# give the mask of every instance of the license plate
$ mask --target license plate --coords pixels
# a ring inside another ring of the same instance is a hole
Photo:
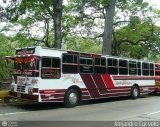
[[[19,97],[20,99],[21,95],[20,93],[19,93],[17,93],[17,97]]]

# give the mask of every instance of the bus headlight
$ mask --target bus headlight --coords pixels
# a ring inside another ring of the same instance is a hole
[[[29,87],[28,90],[28,94],[33,94],[33,88]]]

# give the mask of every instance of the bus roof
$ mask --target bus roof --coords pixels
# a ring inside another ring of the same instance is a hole
[[[35,48],[36,49],[44,49],[48,50],[46,49],[51,50],[59,51],[66,52],[75,53],[80,54],[84,54],[94,56],[99,56],[107,58],[123,59],[127,60],[136,61],[142,61],[146,62],[155,63],[153,61],[149,61],[141,59],[137,59],[129,58],[121,56],[118,56],[106,55],[94,53],[90,53],[77,51],[72,50],[68,50],[53,48],[44,47],[38,46],[31,46],[31,47],[17,48],[16,49],[16,50],[29,49]]]

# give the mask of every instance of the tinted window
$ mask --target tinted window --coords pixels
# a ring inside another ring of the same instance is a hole
[[[52,67],[59,68],[60,66],[60,60],[57,58],[52,58]]]
[[[122,75],[128,75],[128,61],[126,60],[119,60],[119,74]]]
[[[119,67],[127,67],[127,61],[125,60],[119,60]]]
[[[97,73],[102,74],[106,73],[106,59],[104,58],[95,58],[95,63],[94,72]]]
[[[136,61],[129,61],[129,74],[132,75],[136,75],[137,73],[137,65]]]
[[[138,71],[138,75],[141,75],[141,62],[137,62]]]
[[[73,55],[63,54],[62,59],[63,57],[63,63],[73,63]]]
[[[117,59],[108,58],[107,61],[108,66],[117,66]]]
[[[154,64],[152,63],[150,63],[150,75],[153,76],[154,76]]]
[[[100,58],[95,58],[95,65],[100,65]]]
[[[85,57],[81,57],[80,60],[80,73],[93,73],[93,59],[91,58]]]
[[[42,70],[41,77],[44,79],[55,79],[60,78],[61,75],[59,74],[61,74],[60,71],[61,73],[60,68],[60,59],[59,58],[55,58],[43,57],[42,60],[42,68],[41,72]]]
[[[148,76],[150,71],[149,70],[149,63],[142,63],[142,71],[143,75]]]
[[[51,58],[42,58],[42,67],[51,67]]]
[[[64,73],[78,73],[78,56],[73,54],[63,54],[62,58],[63,56],[62,60],[63,58],[62,71]]]
[[[109,74],[116,75],[118,74],[118,68],[117,64],[118,66],[117,59],[108,58],[107,60],[108,70],[107,71]]]

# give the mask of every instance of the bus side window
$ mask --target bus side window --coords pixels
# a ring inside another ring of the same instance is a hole
[[[118,75],[118,63],[117,59],[109,58],[107,60],[108,74]]]
[[[69,54],[63,54],[62,57],[62,63],[63,61],[62,66],[62,72],[65,73],[78,73],[78,56],[77,55]]]
[[[55,79],[60,78],[60,59],[58,58],[44,57],[42,57],[42,70],[41,68],[42,72],[41,77],[44,79]]]
[[[51,58],[42,58],[42,67],[51,67]]]
[[[136,61],[129,61],[129,74],[132,75],[137,75],[137,65]]]
[[[128,75],[128,61],[126,60],[121,60],[120,58],[119,63],[119,74],[122,75]]]
[[[95,58],[95,64],[94,69],[95,73],[103,74],[106,73],[106,59],[104,58]]]
[[[154,76],[154,64],[152,63],[150,63],[150,76]]]
[[[89,57],[83,57],[85,56],[81,57],[80,58],[80,73],[93,73],[93,58]]]
[[[149,63],[142,63],[142,72],[144,76],[148,76],[149,74]]]
[[[156,76],[160,76],[160,64],[155,64],[155,74]]]
[[[141,66],[141,62],[137,62],[138,74],[139,75],[141,76],[141,71],[142,73],[141,69],[142,71]]]

